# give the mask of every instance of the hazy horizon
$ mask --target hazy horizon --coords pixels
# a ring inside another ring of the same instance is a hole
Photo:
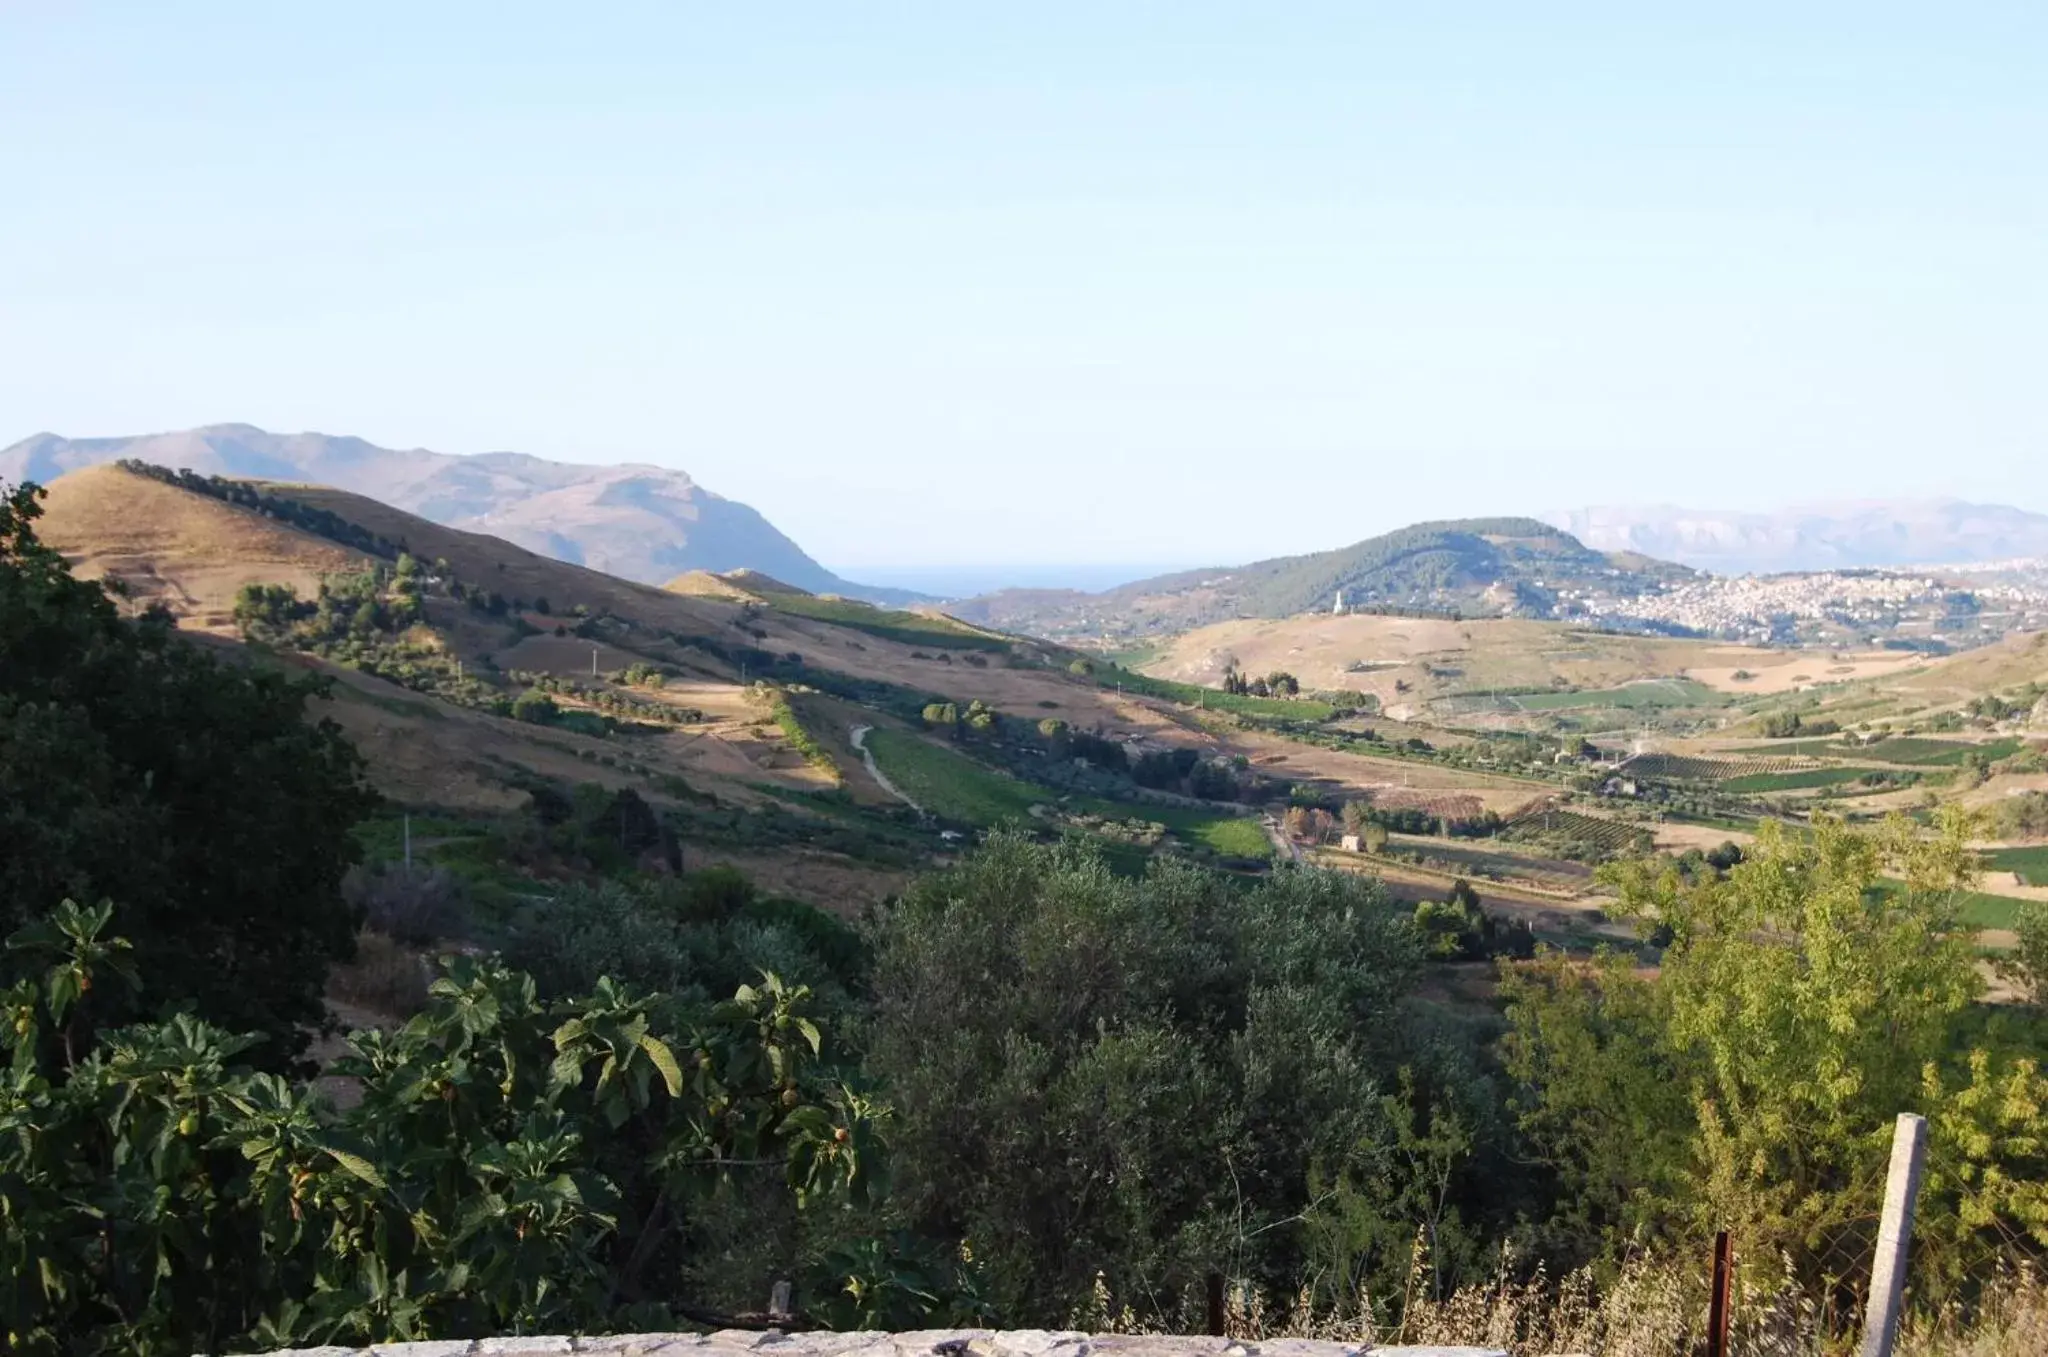
[[[2048,509],[2048,388],[2031,369],[2048,277],[2048,179],[2022,172],[2048,134],[2048,9],[1734,5],[1691,14],[1602,5],[1401,10],[1314,3],[1279,12],[1196,5],[867,14],[664,6],[576,14],[498,6],[313,11],[233,4],[180,14],[137,5],[12,7],[0,21],[0,175],[19,207],[0,220],[0,430],[103,437],[231,420],[360,436],[386,446],[669,465],[760,511],[820,560],[855,574],[1011,560],[1245,560],[1349,543],[1419,520],[1659,502],[1754,511],[1815,499],[1943,496]]]

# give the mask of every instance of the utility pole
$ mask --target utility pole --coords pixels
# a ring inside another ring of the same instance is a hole
[[[591,665],[591,673],[594,678],[598,675],[599,655],[599,647],[593,646]]]

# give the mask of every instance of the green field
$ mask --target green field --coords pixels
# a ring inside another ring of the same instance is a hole
[[[908,734],[876,729],[865,738],[880,770],[907,795],[933,814],[962,823],[986,826],[1029,820],[1029,806],[1046,804],[1113,819],[1138,820],[1161,824],[1185,841],[1207,847],[1221,855],[1265,860],[1273,851],[1259,821],[1193,807],[1117,802],[1094,797],[1070,796],[994,772],[965,755]]]
[[[1959,766],[1974,753],[1995,761],[2017,753],[2024,741],[2011,737],[1980,743],[1912,737],[1892,737],[1873,744],[1858,746],[1835,746],[1829,752],[1912,766]]]
[[[874,729],[866,736],[866,744],[881,771],[913,800],[935,815],[969,824],[990,825],[1027,818],[1030,805],[1056,802],[1056,793],[993,772],[961,754],[902,732]]]
[[[1554,711],[1590,708],[1617,708],[1696,707],[1725,705],[1729,699],[1688,678],[1636,682],[1606,689],[1544,693],[1505,698],[1509,706],[1531,711]]]
[[[1764,773],[1730,779],[1718,784],[1719,790],[1734,793],[1763,793],[1831,787],[1854,782],[1866,775],[1880,770],[1863,767],[1832,767],[1777,773]]]
[[[1959,920],[1972,929],[1997,929],[2008,930],[2014,927],[2019,911],[2031,902],[2022,899],[1979,891],[1963,891],[1955,894]],[[1903,883],[1895,879],[1885,878],[1879,882],[1877,890],[1888,894],[1903,889]]]
[[[903,644],[932,646],[938,648],[1001,651],[1009,649],[1009,640],[980,632],[950,618],[876,607],[859,601],[799,594],[770,594],[764,601],[774,610],[853,629]]]
[[[2048,885],[2048,845],[1993,850],[1985,855],[1988,870],[2019,873],[2031,885]]]
[[[2000,896],[1984,892],[1963,892],[1958,897],[1961,918],[1966,924],[1978,929],[2010,929],[2015,926],[2019,909],[2029,902],[2012,897]]]

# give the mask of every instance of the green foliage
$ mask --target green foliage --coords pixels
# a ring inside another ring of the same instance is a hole
[[[857,933],[818,909],[795,901],[761,898],[738,873],[714,868],[677,878],[560,886],[530,898],[494,935],[507,963],[532,975],[544,997],[584,992],[605,976],[687,1001],[705,1001],[769,970],[807,987],[828,1014],[847,1013],[865,984],[868,948]]]
[[[1474,605],[1497,582],[1518,585],[1532,603],[1542,603],[1545,592],[1532,587],[1538,577],[1551,589],[1578,582],[1609,588],[1645,587],[1659,579],[1687,576],[1683,569],[1641,562],[1619,575],[1614,561],[1552,526],[1527,518],[1489,518],[1416,524],[1337,550],[1259,562],[1230,570],[1230,588],[1217,591],[1214,605],[1188,620],[1195,623],[1226,616],[1287,616],[1328,609],[1340,589],[1349,609],[1366,610],[1436,607],[1468,597]],[[1192,589],[1214,579],[1218,570],[1199,570],[1143,581],[1132,587],[1150,595]]]
[[[588,993],[545,1003],[528,978],[487,962],[456,958],[433,986],[427,1008],[394,1033],[359,1032],[338,1072],[360,1082],[360,1105],[339,1111],[311,1089],[236,1064],[253,1043],[188,1016],[105,1032],[94,1048],[73,1047],[72,1009],[121,950],[101,936],[110,912],[67,905],[27,943],[55,956],[44,982],[22,981],[6,994],[12,1019],[0,1039],[13,1058],[0,1091],[0,1285],[11,1352],[182,1355],[196,1351],[602,1329],[616,1322],[674,1327],[672,1277],[701,1243],[692,1215],[741,1183],[779,1173],[790,1208],[867,1192],[875,1160],[873,1109],[816,1069],[824,1036],[806,1013],[808,992],[767,975],[718,1005],[687,1007],[601,980]]]
[[[1999,960],[1997,967],[1999,974],[2012,985],[2023,1001],[2040,1008],[2048,1008],[2048,903],[2031,902],[2018,909],[2014,923],[2015,946],[2011,954]]]
[[[830,753],[805,727],[786,690],[764,683],[757,683],[751,691],[755,698],[766,703],[772,720],[793,748],[810,764],[835,778],[841,775],[836,762]]]
[[[551,696],[536,688],[529,688],[518,696],[512,704],[511,715],[518,720],[535,724],[548,725],[554,724],[561,715],[561,709]]]
[[[1767,738],[1776,739],[1830,735],[1839,732],[1841,726],[1833,720],[1826,719],[1807,721],[1798,711],[1777,713],[1766,717],[1762,724],[1761,731]]]
[[[1924,1110],[1938,1125],[1915,1244],[1917,1285],[1934,1293],[1984,1269],[1998,1238],[2048,1246],[2048,1195],[2037,1174],[2048,1105],[2029,1047],[2000,1048],[1972,1014],[1981,986],[1969,932],[1956,919],[1956,895],[1969,881],[1968,824],[1951,814],[1935,841],[1918,840],[1903,820],[1864,834],[1822,815],[1811,835],[1795,836],[1767,821],[1747,857],[1725,874],[1687,880],[1673,865],[1639,862],[1609,871],[1627,909],[1670,934],[1657,980],[1639,977],[1618,956],[1590,969],[1552,956],[1502,977],[1510,1021],[1509,1066],[1524,1086],[1523,1126],[1565,1187],[1556,1226],[1585,1244],[1653,1232],[1698,1238],[1718,1227],[1736,1231],[1747,1259],[1785,1259],[1811,1281],[1832,1265],[1827,1251],[1875,1216],[1895,1115]],[[1959,1087],[1966,1116],[1940,1090]],[[1884,871],[1900,877],[1901,889],[1881,889]]]
[[[1456,880],[1444,901],[1419,901],[1412,916],[1426,954],[1436,960],[1471,961],[1496,956],[1531,957],[1535,950],[1534,934],[1526,923],[1514,921],[1504,923],[1482,909],[1479,898],[1469,883],[1461,878]]]
[[[339,896],[340,880],[359,852],[348,830],[375,805],[356,754],[332,723],[307,719],[306,700],[326,690],[321,682],[223,661],[180,639],[164,614],[124,621],[100,584],[78,580],[32,532],[39,491],[26,486],[0,500],[0,848],[0,930],[23,928],[64,897],[131,901],[123,927],[152,958],[151,1002],[189,1006],[210,1021],[264,1036],[260,1057],[273,1067],[290,1060],[322,1017],[318,996],[326,968],[351,950],[356,924]],[[127,995],[110,993],[92,1006],[95,1022],[121,1023],[142,1015]]]
[[[869,1068],[891,1088],[899,1119],[896,1208],[927,1237],[971,1241],[987,1296],[1002,1315],[1044,1319],[1073,1313],[1100,1269],[1130,1291],[1168,1305],[1226,1257],[1250,1276],[1292,1280],[1301,1258],[1301,1235],[1285,1226],[1305,1205],[1311,1165],[1363,1169],[1383,1144],[1381,1095],[1396,1090],[1404,1048],[1403,1004],[1420,962],[1408,922],[1371,881],[1339,873],[1287,872],[1240,892],[1215,875],[1163,865],[1132,881],[1074,845],[1042,846],[1001,834],[953,870],[918,882],[884,921],[877,946]],[[1417,1222],[1402,1219],[1387,1231],[1405,1245]]]

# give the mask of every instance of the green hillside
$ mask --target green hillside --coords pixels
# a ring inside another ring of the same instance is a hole
[[[1139,631],[1187,629],[1236,617],[1279,617],[1332,608],[1341,593],[1346,608],[1457,612],[1463,615],[1551,616],[1561,589],[1597,587],[1605,592],[1629,594],[1694,573],[1687,568],[1636,556],[1615,556],[1590,549],[1569,534],[1534,519],[1507,516],[1419,523],[1335,550],[1268,559],[1241,566],[1198,569],[1145,579],[1096,595],[1059,591],[1015,591],[966,602],[953,611],[973,622],[1056,636],[1079,618],[1144,619]]]

